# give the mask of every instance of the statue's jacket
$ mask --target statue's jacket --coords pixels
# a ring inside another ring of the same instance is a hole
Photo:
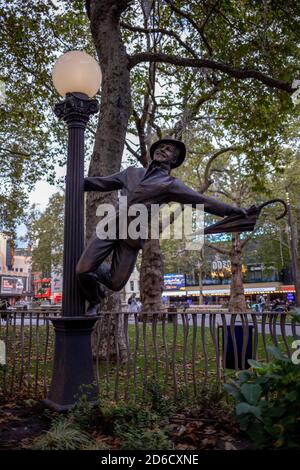
[[[147,169],[133,167],[129,167],[123,171],[104,177],[88,177],[84,179],[84,191],[94,191],[107,192],[115,190],[121,190],[121,196],[127,196],[128,208],[134,204],[145,204],[148,208],[152,204],[157,204],[161,205],[172,202],[187,204],[194,206],[201,204],[204,206],[204,211],[210,214],[223,217],[221,221],[205,228],[205,233],[215,233],[253,230],[258,215],[254,210],[252,215],[248,216],[245,210],[230,205],[208,196],[200,193],[190,188],[178,179],[172,176],[158,164],[156,162],[152,162]],[[135,245],[137,249],[143,246],[143,240],[127,240],[128,244]]]

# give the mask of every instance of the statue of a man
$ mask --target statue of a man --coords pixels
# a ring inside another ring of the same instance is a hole
[[[122,194],[128,197],[128,208],[133,204],[163,204],[171,202],[194,205],[203,203],[205,212],[225,218],[205,230],[206,233],[249,231],[253,229],[260,210],[255,205],[248,209],[239,208],[224,203],[193,190],[178,179],[171,176],[171,170],[181,165],[186,157],[186,148],[183,142],[167,137],[154,143],[150,149],[151,162],[147,169],[142,168],[130,167],[125,170],[107,177],[86,177],[84,183],[84,191],[105,191],[122,190]],[[125,286],[134,268],[139,250],[146,240],[119,239],[101,239],[95,234],[83,252],[76,269],[79,283],[85,298],[90,302],[85,315],[96,315],[98,305],[105,296],[105,286],[114,291],[119,291]],[[109,264],[104,261],[112,253],[112,262]]]

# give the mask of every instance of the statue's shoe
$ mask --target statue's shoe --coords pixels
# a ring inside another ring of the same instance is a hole
[[[97,316],[98,312],[98,308],[99,304],[94,303],[90,302],[86,311],[85,316],[91,317],[93,316]]]

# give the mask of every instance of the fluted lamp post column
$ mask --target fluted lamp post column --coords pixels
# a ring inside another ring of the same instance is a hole
[[[84,133],[90,116],[98,111],[98,102],[93,97],[99,89],[101,82],[101,71],[99,66],[93,58],[84,52],[78,51],[64,53],[57,61],[53,70],[53,83],[58,92],[65,99],[54,106],[54,111],[58,118],[64,120],[68,128],[68,146],[65,197],[63,283],[62,317],[51,319],[55,330],[55,349],[52,381],[48,395],[44,402],[46,406],[58,411],[68,410],[74,405],[79,395],[83,392],[88,396],[90,401],[95,401],[97,396],[97,389],[94,382],[92,353],[91,348],[91,334],[96,318],[85,317],[85,302],[77,283],[75,268],[84,247]]]

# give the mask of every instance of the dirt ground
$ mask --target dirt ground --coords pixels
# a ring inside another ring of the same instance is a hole
[[[1,409],[0,416],[0,449],[14,450],[21,449],[30,448],[32,441],[44,431],[47,430],[50,424],[50,420],[44,415],[42,406],[38,404],[29,402],[13,402],[0,404]]]
[[[216,415],[208,410],[202,416],[194,417],[189,415],[179,414],[169,417],[169,437],[174,444],[175,449],[180,450],[244,450],[253,449],[251,442],[243,436],[229,415]],[[49,412],[45,411],[41,404],[29,401],[20,401],[5,403],[0,403],[1,410],[0,419],[0,450],[11,450],[30,449],[34,440],[50,427],[50,422]],[[119,445],[118,439],[105,434],[105,429],[94,429],[93,435],[98,438],[101,436],[101,440],[106,441],[110,449],[118,449]]]

